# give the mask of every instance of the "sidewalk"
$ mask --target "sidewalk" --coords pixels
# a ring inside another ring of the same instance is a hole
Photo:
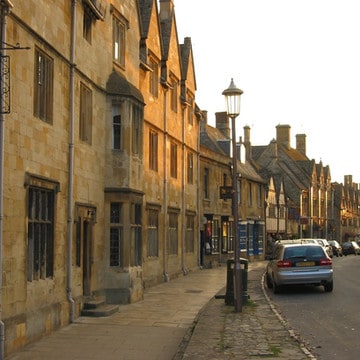
[[[281,321],[281,317],[274,312],[262,290],[262,275],[264,271],[265,262],[249,263],[248,286],[249,304],[243,307],[242,313],[235,313],[233,306],[226,306],[224,299],[215,299],[214,294],[225,294],[226,282],[226,266],[195,271],[166,283],[155,286],[146,290],[144,300],[138,303],[120,306],[120,311],[109,317],[97,318],[80,317],[74,324],[69,325],[9,356],[6,360],[41,360],[45,359],[58,360],[135,360],[144,359],[148,360],[215,359],[287,359],[307,359],[312,358],[286,328],[286,324]]]
[[[183,352],[180,348],[175,360],[185,359],[189,360],[202,359],[220,360],[227,359],[247,360],[270,359],[290,359],[295,360],[316,359],[301,342],[300,338],[291,330],[278,312],[265,292],[264,287],[263,275],[265,270],[265,262],[249,263],[248,286],[248,294],[250,298],[247,305],[243,306],[241,313],[235,313],[233,306],[226,306],[223,300],[213,298],[198,315],[196,326],[187,343],[183,345]],[[224,295],[226,287],[219,293]]]

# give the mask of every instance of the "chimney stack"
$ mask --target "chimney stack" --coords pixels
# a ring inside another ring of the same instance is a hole
[[[166,20],[171,18],[173,14],[174,7],[173,0],[160,0],[160,20]]]
[[[252,157],[252,151],[250,135],[250,127],[247,125],[243,127],[244,133],[244,140],[243,144],[245,148],[245,158],[248,162]]]
[[[297,134],[296,137],[296,150],[297,150],[301,153],[306,156],[306,135],[304,134]]]
[[[228,139],[230,139],[230,128],[229,119],[226,112],[217,112],[215,113],[216,119],[216,128],[221,131],[222,134]]]
[[[278,144],[282,144],[283,145],[288,149],[290,149],[290,126],[288,125],[280,125],[276,126],[277,133],[277,137],[276,139]]]

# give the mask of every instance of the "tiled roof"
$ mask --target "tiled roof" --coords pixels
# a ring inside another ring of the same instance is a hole
[[[204,125],[204,131],[201,132],[200,137],[200,145],[216,153],[230,158],[229,155],[220,144],[221,142],[226,140],[230,141],[230,139],[223,134],[220,130],[214,127],[208,125]],[[242,164],[239,160],[238,165],[238,171],[241,177],[258,182],[262,183],[266,183],[266,181],[258,172],[253,165],[248,161]]]

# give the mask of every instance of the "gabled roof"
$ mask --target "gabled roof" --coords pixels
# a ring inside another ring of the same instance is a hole
[[[182,74],[182,80],[187,80],[189,69],[191,64],[191,68],[194,69],[194,60],[192,54],[192,47],[191,38],[187,36],[184,40],[184,44],[180,45],[181,58]],[[195,72],[193,72],[195,89],[196,91],[196,83]]]
[[[141,37],[143,38],[147,38],[148,36],[150,24],[151,14],[152,16],[153,2],[156,0],[139,0],[139,9],[141,29]]]
[[[157,0],[139,0],[138,5],[139,20],[141,37],[140,48],[140,59],[143,64],[147,64],[148,48],[147,40],[151,37],[152,16],[156,16],[156,21],[158,37],[160,46],[162,53],[162,41],[160,29],[160,25],[158,11]],[[153,27],[155,24],[153,21]],[[155,13],[155,15],[152,14]]]
[[[219,155],[226,157],[230,160],[229,152],[225,151],[224,148],[220,145],[222,141],[223,142],[229,141],[229,150],[230,148],[230,139],[225,136],[220,130],[214,127],[210,126],[206,124],[201,132],[200,137],[200,145]],[[238,160],[238,172],[242,178],[248,179],[257,182],[264,184],[268,182],[262,178],[257,171],[250,162],[242,163]]]
[[[229,155],[219,144],[219,139],[220,141],[224,141],[226,140],[230,141],[230,139],[226,138],[222,132],[216,128],[208,125],[206,125],[208,124],[204,125],[204,131],[201,131],[200,136],[200,142],[201,146],[203,146],[216,153],[224,156],[228,156]]]
[[[311,184],[314,171],[317,175],[315,160],[311,160],[302,152],[278,142],[276,140],[272,140],[267,146],[252,146],[252,158],[256,163],[260,173],[265,179],[269,180],[272,175],[274,179],[274,182],[278,184],[283,182],[287,197],[295,203],[299,203],[299,191],[309,188]]]

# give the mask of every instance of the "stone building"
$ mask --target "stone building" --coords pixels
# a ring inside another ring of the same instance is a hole
[[[72,321],[78,317],[89,299],[105,299],[107,303],[126,303],[142,299],[144,287],[186,273],[198,266],[199,196],[197,177],[199,170],[199,120],[195,112],[195,97],[196,85],[191,42],[188,37],[179,45],[173,0],[76,0],[71,1],[19,0],[1,0],[1,81],[5,90],[1,100],[1,130],[4,140],[1,150],[1,206],[0,210],[2,287],[0,325],[5,334],[1,344],[7,354]]]
[[[229,119],[225,112],[218,112],[216,116],[216,128],[207,124],[206,113],[201,123],[200,140],[200,180],[202,192],[201,196],[200,211],[202,218],[201,241],[201,265],[206,267],[223,262],[234,257],[234,242],[232,206],[232,196],[221,195],[221,189],[231,188],[232,184],[231,138],[230,134]],[[245,150],[240,141],[237,145],[238,149],[238,213],[239,217],[238,222],[240,248],[241,256],[251,260],[264,258],[265,214],[264,210],[266,181],[260,177],[255,168],[245,158]]]
[[[333,191],[332,202],[332,211],[334,215],[334,222],[330,230],[331,238],[336,240],[340,243],[348,241],[355,241],[360,242],[360,191],[359,184],[354,182],[352,175],[344,175],[344,183],[333,183],[332,186]]]
[[[329,230],[334,220],[334,216],[331,211],[332,201],[332,193],[331,178],[329,166],[323,166],[322,161],[318,164],[308,158],[306,152],[306,134],[296,134],[296,148],[291,147],[290,134],[290,125],[277,125],[276,130],[276,137],[267,146],[251,146],[250,140],[245,144],[251,148],[251,159],[256,165],[261,175],[268,180],[272,179],[279,184],[276,191],[278,197],[283,191],[284,199],[280,202],[276,200],[274,206],[278,208],[275,214],[283,221],[283,228],[276,228],[280,236],[287,238],[295,237],[322,238],[329,238]],[[273,228],[268,228],[267,236],[273,236]],[[276,197],[267,199],[269,207]]]

